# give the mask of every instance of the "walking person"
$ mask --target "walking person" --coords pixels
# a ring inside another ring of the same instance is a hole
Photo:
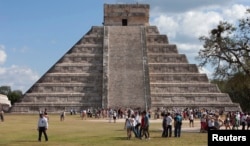
[[[170,113],[167,113],[166,124],[167,124],[166,133],[166,137],[171,137],[172,135],[172,121],[173,121]]]
[[[166,137],[167,129],[167,114],[164,113],[164,116],[162,122],[162,129],[163,127],[162,137]]]
[[[126,129],[127,133],[127,139],[130,140],[131,139],[132,131],[131,133],[132,129],[132,124],[130,118],[126,118],[125,122],[124,129]]]
[[[46,132],[48,128],[48,121],[44,114],[40,114],[40,116],[38,122],[38,128],[37,129],[39,133],[38,140],[40,143],[41,141],[42,134],[44,134],[45,140],[46,141],[48,141],[48,137]]]
[[[146,140],[150,139],[149,128],[149,117],[147,116],[147,112],[145,111],[143,111],[142,115],[141,126],[142,130],[141,135],[142,133],[141,138],[141,140],[144,135]]]

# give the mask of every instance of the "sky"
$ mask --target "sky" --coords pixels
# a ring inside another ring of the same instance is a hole
[[[40,1],[36,0],[0,0],[0,86],[10,86],[12,90],[20,90],[24,93],[43,75],[81,38],[90,30],[92,26],[102,26],[103,18],[103,8],[104,4],[131,4],[135,3],[150,4],[150,25],[158,27],[160,34],[167,35],[170,43],[176,44],[180,54],[185,54],[190,64],[198,64],[195,58],[202,47],[202,43],[198,38],[203,35],[208,35],[209,31],[216,27],[220,21],[225,21],[233,23],[245,16],[246,9],[250,7],[250,0],[44,0]],[[209,78],[211,78],[212,68],[208,67],[201,68],[200,73],[206,73]]]

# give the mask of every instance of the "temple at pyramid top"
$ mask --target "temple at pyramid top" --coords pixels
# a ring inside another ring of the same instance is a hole
[[[228,94],[222,93],[216,85],[209,82],[206,74],[200,73],[197,66],[189,63],[185,54],[179,54],[178,49],[176,44],[171,44],[165,34],[161,34],[156,26],[150,26],[149,21],[149,4],[104,4],[104,20],[103,25],[91,27],[89,31],[81,38],[56,62],[52,66],[39,80],[35,82],[23,96],[21,102],[13,104],[10,112],[15,112],[30,113],[37,112],[46,108],[48,112],[54,113],[72,109],[79,111],[89,109],[126,108],[141,109],[143,110],[165,108],[169,109],[202,108],[227,111],[241,111],[240,105],[232,102]]]
[[[107,26],[128,26],[141,25],[145,25],[145,26],[149,25],[149,7],[151,7],[147,4],[105,4],[104,7],[104,25]]]

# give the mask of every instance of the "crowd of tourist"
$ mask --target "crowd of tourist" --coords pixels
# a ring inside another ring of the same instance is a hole
[[[124,128],[126,131],[127,139],[131,139],[133,135],[135,138],[149,140],[150,138],[150,130],[149,128],[150,124],[150,120],[153,114],[155,119],[162,119],[162,137],[181,137],[182,125],[183,121],[187,121],[186,122],[190,128],[195,127],[200,127],[200,132],[206,132],[209,130],[217,130],[221,129],[236,130],[250,130],[250,116],[248,113],[238,112],[227,112],[226,114],[221,111],[216,111],[204,109],[193,109],[189,108],[181,109],[157,109],[156,111],[152,112],[148,110],[141,111],[140,109],[123,108],[115,109],[110,108],[108,109],[88,109],[80,111],[80,115],[82,119],[93,118],[97,118],[108,119],[108,123],[115,123],[119,119],[124,119]],[[64,122],[66,112],[64,110],[60,115],[60,120]],[[75,115],[76,111],[73,109],[70,110],[70,115]],[[47,120],[50,120],[45,109],[44,116]],[[40,131],[39,136],[40,138]]]

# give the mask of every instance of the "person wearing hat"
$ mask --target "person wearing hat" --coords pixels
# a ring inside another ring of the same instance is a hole
[[[44,134],[45,140],[46,141],[48,141],[48,137],[46,132],[48,128],[48,121],[44,114],[42,113],[38,116],[40,116],[38,122],[38,128],[37,129],[39,134],[38,137],[38,141],[41,142],[42,132]]]

